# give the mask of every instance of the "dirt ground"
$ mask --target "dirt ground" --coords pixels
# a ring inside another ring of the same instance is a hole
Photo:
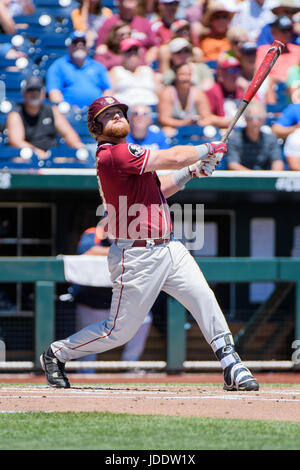
[[[152,374],[140,375],[124,374],[95,374],[91,375],[75,374],[69,374],[71,389],[54,389],[46,385],[44,377],[30,374],[23,375],[0,374],[0,412],[42,411],[46,412],[67,411],[90,411],[139,414],[231,418],[236,418],[300,422],[300,374],[256,374],[257,379],[263,384],[258,392],[227,392],[222,389],[222,374],[187,374],[176,376],[169,376],[162,374]],[[218,385],[206,385],[211,382]]]

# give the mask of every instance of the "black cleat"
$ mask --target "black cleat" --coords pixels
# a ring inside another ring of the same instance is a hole
[[[65,373],[65,364],[59,361],[53,353],[50,346],[40,357],[40,361],[42,368],[45,372],[46,378],[49,385],[53,387],[60,388],[70,388],[70,384],[67,377]]]
[[[224,370],[224,390],[231,391],[259,391],[259,385],[258,383],[251,373],[248,368],[244,366],[240,361],[228,367]]]

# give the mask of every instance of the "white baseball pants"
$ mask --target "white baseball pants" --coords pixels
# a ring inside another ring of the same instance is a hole
[[[119,346],[129,341],[139,329],[161,290],[172,296],[182,303],[193,316],[197,322],[207,342],[210,343],[215,336],[229,331],[228,325],[213,293],[194,259],[182,243],[176,240],[171,240],[168,244],[145,247],[132,247],[128,241],[119,241],[111,246],[108,256],[108,263],[113,286],[113,294],[109,318],[101,322],[92,324],[64,340],[54,342],[51,346],[57,358],[63,363],[93,353],[100,353]]]

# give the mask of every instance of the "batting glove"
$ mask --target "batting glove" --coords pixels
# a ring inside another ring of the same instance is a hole
[[[188,167],[191,175],[193,178],[197,177],[199,178],[205,176],[211,176],[217,165],[218,164],[214,162],[200,161]]]
[[[224,143],[219,141],[215,141],[215,142],[206,143],[205,145],[207,146],[208,150],[208,157],[209,161],[218,161],[217,165],[220,161],[221,161],[227,151],[227,145]]]

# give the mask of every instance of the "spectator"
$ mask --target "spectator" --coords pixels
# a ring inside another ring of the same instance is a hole
[[[111,28],[103,45],[98,46],[94,59],[102,63],[109,71],[113,66],[122,65],[123,58],[122,53],[120,49],[120,44],[122,40],[131,37],[131,31],[130,26],[126,23],[122,21],[119,21]]]
[[[255,42],[245,42],[240,44],[239,51],[239,58],[241,75],[237,80],[237,85],[242,91],[244,93],[250,84],[255,72],[256,54],[257,48]],[[263,96],[258,89],[257,95],[263,102]]]
[[[229,10],[226,6],[218,2],[214,1],[210,2],[202,19],[202,23],[205,27],[209,28],[209,32],[207,34],[203,34],[200,38],[199,45],[203,53],[203,61],[217,61],[221,52],[226,51],[230,49],[230,44],[227,38],[227,35],[230,24],[234,15],[234,12]]]
[[[218,60],[224,60],[229,57],[233,57],[239,60],[240,60],[240,52],[242,44],[248,41],[249,38],[246,30],[238,26],[233,26],[228,29],[227,36],[228,42],[229,40],[230,47],[228,50],[224,51],[221,52],[219,57]]]
[[[8,9],[4,2],[0,2],[0,33],[4,33],[10,35],[14,34],[16,31],[16,25],[11,14]]]
[[[74,30],[80,30],[85,32],[87,40],[87,47],[93,47],[94,43],[97,38],[97,32],[100,27],[105,20],[112,16],[112,11],[106,7],[102,7],[102,3],[101,0],[77,0],[79,4],[78,8],[74,9],[71,14],[72,25]]]
[[[181,65],[177,68],[174,85],[168,86],[163,88],[160,94],[160,98],[158,106],[158,115],[160,124],[163,126],[163,130],[169,138],[175,134],[177,128],[193,124],[198,124],[199,126],[210,125],[215,125],[215,117],[211,112],[209,102],[204,92],[192,85],[192,66],[188,63]]]
[[[263,27],[268,24],[274,21],[275,18],[273,13],[270,10],[270,9],[274,3],[274,0],[245,0],[238,3],[238,9],[232,21],[232,26],[237,26],[242,28],[247,31],[250,41],[256,41],[261,33]],[[269,43],[270,41],[266,42]]]
[[[192,58],[191,56],[191,61],[195,63],[201,63],[203,55],[201,49],[196,46],[192,46],[193,41],[191,28],[189,22],[185,20],[176,20],[171,26],[171,30],[173,34],[173,39],[169,42],[161,45],[158,50],[158,57],[159,71],[164,71],[170,69],[171,54],[170,45],[172,41],[176,38],[182,38],[186,40],[191,48]]]
[[[193,62],[192,45],[184,38],[174,38],[169,44],[170,56],[170,60],[159,63],[159,72],[162,73],[162,81],[165,86],[172,84],[175,79],[175,71],[177,67],[186,63],[190,63],[192,70],[192,83],[198,88],[203,90],[211,88],[215,82],[213,73],[209,66],[201,62],[197,63]]]
[[[119,101],[133,105],[142,102],[147,105],[156,105],[158,101],[158,93],[160,85],[157,75],[151,67],[147,65],[142,65],[140,45],[139,41],[133,38],[127,38],[122,41],[120,47],[123,57],[122,65],[113,67],[109,70],[110,79],[112,84],[113,94]]]
[[[289,97],[291,103],[299,103],[300,101],[300,65],[295,65],[288,69],[288,78],[286,84],[288,88]]]
[[[298,128],[288,136],[285,142],[284,147],[284,152],[289,169],[293,171],[300,171],[300,129]]]
[[[276,17],[282,16],[286,16],[294,23],[294,17],[300,10],[299,4],[298,0],[275,0],[275,5],[274,1],[271,10],[273,14],[273,21],[271,18],[268,24],[263,27],[259,36],[257,39],[257,45],[259,46],[267,44],[271,44],[274,40],[274,37],[272,29],[272,25],[276,19]],[[294,30],[291,39],[291,43],[300,45],[299,33],[297,32],[294,24]]]
[[[138,1],[136,0],[117,0],[118,14],[113,15],[113,16],[105,21],[99,29],[96,44],[96,52],[98,52],[97,47],[104,43],[110,30],[117,22],[121,20],[127,23],[130,27],[132,32],[132,36],[140,41],[142,46],[147,49],[155,45],[155,37],[151,29],[151,25],[147,19],[137,15],[136,13]]]
[[[173,35],[171,28],[172,23],[175,21],[177,9],[179,5],[179,0],[159,0],[158,8],[159,10],[159,18],[153,22],[151,26],[156,38],[156,44],[159,46],[163,44],[167,43],[172,39]]]
[[[267,116],[265,106],[257,100],[253,100],[246,109],[245,113],[246,127],[242,129],[236,129],[230,136],[228,141],[227,164],[227,169],[232,170],[244,171],[251,170],[268,170],[281,171],[285,168],[281,156],[281,150],[276,138],[273,134],[266,133],[261,130],[264,124]]]
[[[97,287],[77,285],[73,285],[70,290],[76,303],[76,328],[81,329],[92,323],[104,321],[108,318],[109,314],[112,295],[112,289],[109,287]],[[103,230],[99,227],[92,227],[84,231],[80,239],[77,249],[77,255],[102,256],[107,256],[111,242],[103,237]],[[122,360],[131,361],[138,361],[144,349],[152,321],[152,315],[150,311],[143,323],[138,331],[135,335],[125,346],[122,353]],[[91,354],[84,357],[84,361],[96,361],[97,354]],[[85,369],[84,372],[89,372],[93,373],[95,369]]]
[[[65,139],[67,145],[74,148],[86,147],[77,134],[63,115],[56,106],[45,104],[45,89],[42,79],[33,75],[27,79],[23,85],[22,92],[25,103],[17,105],[16,109],[10,112],[7,118],[7,128],[9,145],[19,148],[30,147],[39,158],[47,158],[47,150],[57,145],[57,134]]]
[[[31,15],[35,13],[35,7],[34,3],[30,0],[3,0],[5,1],[0,3],[5,3],[9,13],[12,17],[20,15]]]
[[[131,130],[127,138],[127,142],[138,144],[144,148],[148,148],[156,150],[159,149],[166,149],[170,147],[167,136],[163,132],[158,126],[152,125],[153,122],[152,117],[152,112],[150,107],[143,104],[138,104],[130,107],[129,115],[130,123],[130,128]]]
[[[280,41],[286,45],[268,76],[268,86],[266,94],[266,102],[269,104],[275,104],[277,101],[275,86],[279,83],[283,84],[287,81],[289,68],[294,65],[298,65],[300,61],[300,45],[292,44],[291,42],[293,27],[291,20],[286,16],[282,16],[277,18],[271,27],[271,29],[274,39]],[[263,45],[258,47],[256,57],[256,69],[259,67],[267,51],[270,47],[270,43],[269,45]]]
[[[272,128],[272,132],[276,134],[278,138],[285,139],[300,127],[300,103],[295,104],[290,104],[282,113],[278,120],[273,124]]]
[[[235,57],[230,57],[218,61],[216,75],[216,83],[209,89],[205,91],[209,100],[211,109],[213,113],[222,118],[223,123],[218,125],[219,127],[226,128],[230,120],[234,115],[238,107],[243,96],[243,90],[239,85],[238,81],[241,76],[240,62]],[[239,121],[239,125],[244,125],[243,118],[242,116]]]
[[[87,106],[95,99],[104,94],[108,94],[111,87],[107,70],[103,65],[87,56],[86,37],[84,31],[76,31],[71,34],[68,43],[68,54],[55,60],[49,68],[47,72],[47,89],[50,101],[54,103],[58,103],[65,101],[80,108]]]

